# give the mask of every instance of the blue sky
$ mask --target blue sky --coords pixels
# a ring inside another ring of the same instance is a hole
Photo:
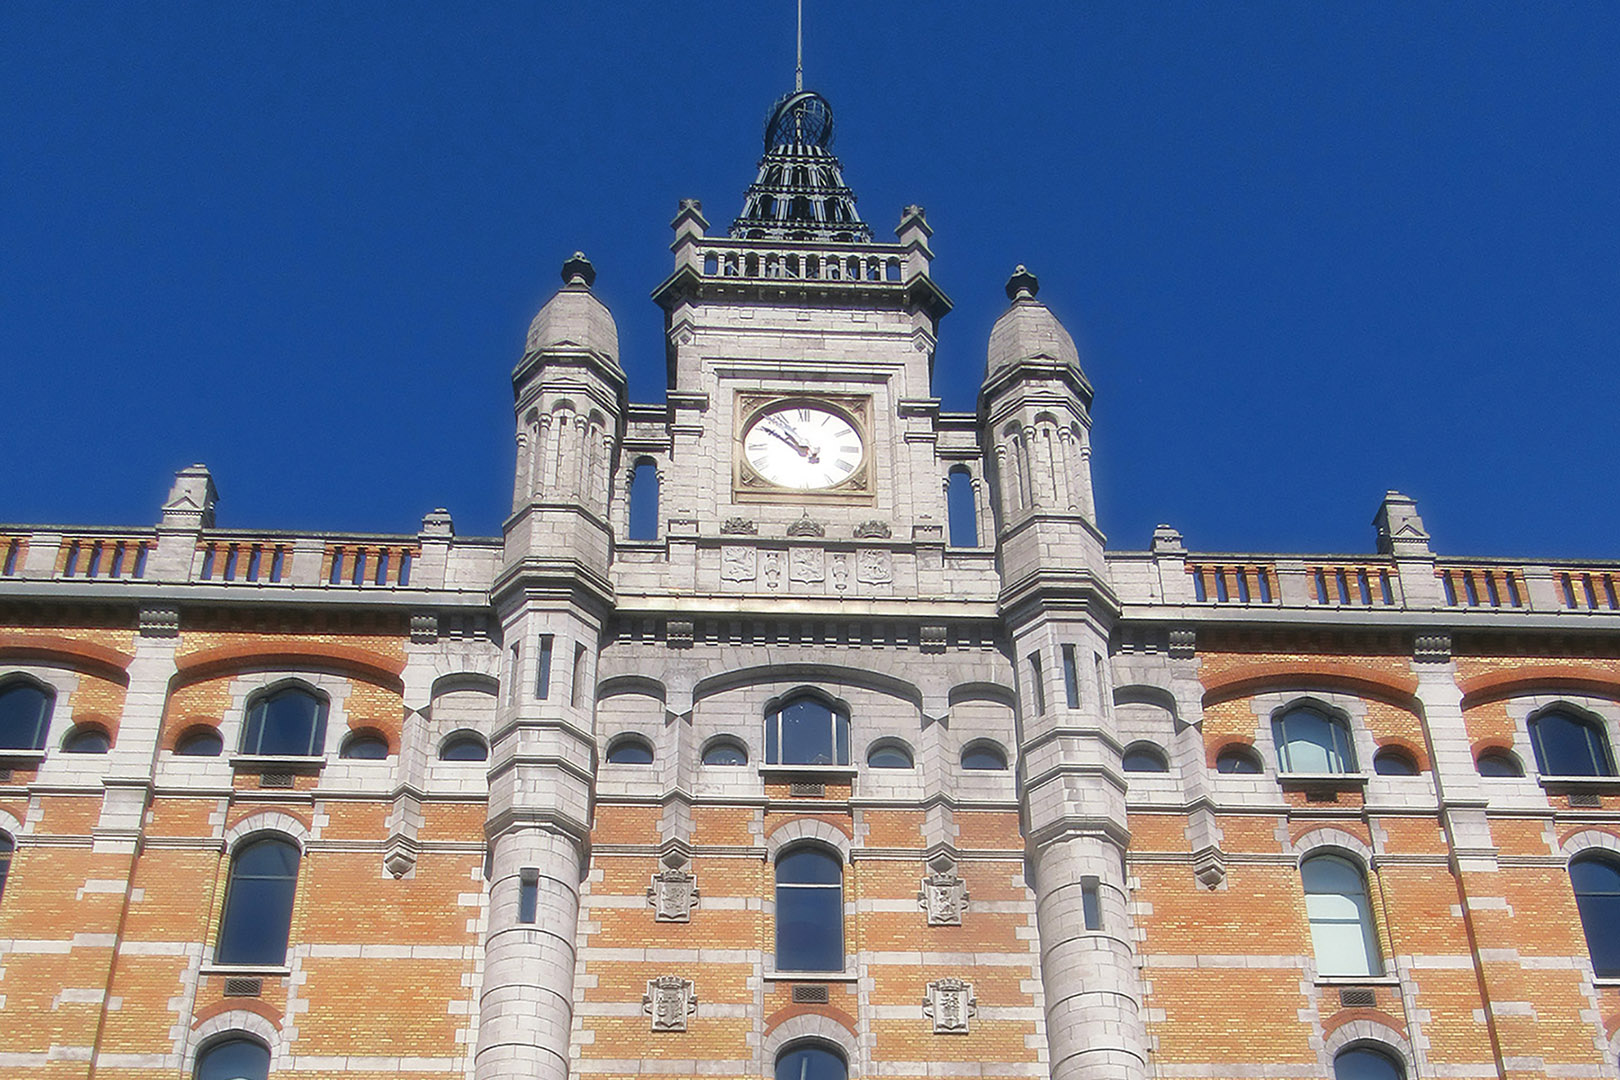
[[[970,409],[1010,268],[1026,262],[1078,340],[1096,391],[1094,440],[1100,523],[1115,548],[1142,548],[1157,521],[1174,523],[1196,550],[1370,551],[1370,517],[1388,486],[1414,494],[1442,553],[1606,557],[1619,555],[1620,342],[1620,6],[1612,4],[1126,3],[807,0],[806,81],[833,101],[844,169],[878,235],[889,236],[903,204],[923,203],[935,228],[936,278],[958,305],[943,325],[935,389],[948,408]],[[670,269],[668,222],[682,196],[700,197],[716,230],[728,224],[755,169],[764,112],[791,83],[793,14],[789,0],[665,3],[64,4],[19,0],[0,6],[0,364],[9,405],[0,433],[0,521],[150,525],[174,469],[205,460],[222,488],[222,526],[413,532],[425,510],[449,506],[462,533],[496,534],[509,500],[512,450],[509,371],[566,255],[585,249],[617,319],[635,400],[662,399],[661,315],[647,295]]]

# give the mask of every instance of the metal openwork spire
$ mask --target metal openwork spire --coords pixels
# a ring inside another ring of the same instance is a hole
[[[747,189],[743,211],[730,228],[731,237],[850,242],[871,242],[871,230],[858,216],[855,196],[842,177],[841,165],[830,149],[833,139],[833,114],[829,102],[817,92],[803,90],[803,0],[798,0],[798,41],[794,91],[775,102],[765,126],[764,151],[754,183]]]

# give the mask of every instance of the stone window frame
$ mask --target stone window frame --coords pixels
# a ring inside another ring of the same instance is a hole
[[[1376,1050],[1387,1054],[1400,1064],[1408,1080],[1418,1075],[1416,1056],[1410,1040],[1394,1028],[1374,1018],[1362,1017],[1343,1023],[1323,1038],[1320,1062],[1326,1076],[1334,1076],[1334,1060],[1340,1054],[1350,1050],[1361,1049]]]
[[[66,666],[9,663],[0,672],[0,687],[15,681],[34,683],[50,692],[52,697],[44,732],[44,741],[39,749],[0,751],[6,755],[33,754],[48,755],[59,748],[61,742],[73,726],[73,695],[79,688],[83,673]]]
[[[848,1080],[860,1080],[862,1073],[860,1068],[859,1043],[854,1034],[832,1017],[817,1013],[803,1013],[787,1018],[766,1032],[760,1040],[760,1055],[758,1059],[758,1076],[773,1077],[777,1060],[784,1053],[806,1043],[820,1043],[828,1046],[843,1057],[848,1071]]]
[[[275,692],[285,685],[300,685],[325,698],[327,707],[326,729],[320,753],[309,756],[338,759],[342,741],[350,735],[349,717],[346,703],[354,685],[350,677],[308,669],[276,669],[241,673],[231,679],[228,688],[230,702],[218,726],[225,749],[218,760],[225,761],[244,754],[241,746],[249,709],[260,696]]]
[[[775,888],[775,869],[779,857],[796,847],[816,847],[828,851],[841,862],[843,881],[841,892],[841,933],[844,951],[842,968],[838,971],[812,972],[786,971],[779,972],[775,965],[775,949],[765,950],[762,957],[764,978],[800,981],[839,982],[855,979],[855,954],[850,950],[856,936],[847,932],[849,921],[854,912],[854,899],[848,886],[848,878],[854,847],[850,837],[831,824],[818,818],[797,818],[782,824],[765,838],[765,860],[770,870],[771,892],[763,901],[763,913],[770,921],[774,932],[776,913]],[[769,1060],[774,1065],[774,1054]]]
[[[277,811],[265,811],[247,816],[226,831],[221,840],[221,852],[226,862],[226,883],[217,901],[218,909],[210,920],[211,935],[203,944],[202,972],[268,972],[284,974],[290,971],[290,960],[294,947],[290,934],[286,956],[281,965],[223,963],[216,960],[219,936],[230,891],[229,884],[234,859],[242,848],[260,839],[273,838],[284,840],[295,846],[299,856],[299,870],[298,887],[302,887],[311,833],[304,823],[292,815]],[[296,913],[297,897],[295,893],[292,915]]]
[[[641,769],[652,769],[660,766],[657,744],[637,729],[628,729],[611,733],[605,736],[605,744],[602,756],[602,766],[608,766]],[[612,760],[612,755],[621,748],[629,745],[638,745],[646,751],[650,759],[646,762],[618,762]]]
[[[1284,713],[1299,707],[1313,708],[1348,725],[1357,768],[1353,771],[1335,775],[1351,777],[1369,777],[1373,775],[1371,763],[1378,747],[1367,724],[1368,710],[1366,699],[1358,695],[1336,691],[1293,689],[1257,693],[1250,698],[1256,722],[1252,749],[1261,756],[1262,774],[1274,781],[1293,774],[1281,772],[1278,750],[1273,734],[1272,721]]]
[[[1603,829],[1583,829],[1566,838],[1556,852],[1564,858],[1564,868],[1567,880],[1570,868],[1577,859],[1590,853],[1599,853],[1614,866],[1620,867],[1620,837]],[[1582,924],[1587,964],[1595,986],[1620,986],[1620,977],[1598,975],[1590,965],[1590,944],[1586,942],[1584,928]],[[1620,1050],[1620,1030],[1616,1031],[1615,1048]],[[1571,897],[1573,897],[1573,882],[1570,878]]]
[[[1508,717],[1513,724],[1512,751],[1519,759],[1525,778],[1540,782],[1543,778],[1556,779],[1555,774],[1542,774],[1529,731],[1529,720],[1544,714],[1561,709],[1597,723],[1607,740],[1610,758],[1617,770],[1612,776],[1588,778],[1596,780],[1620,780],[1620,756],[1616,753],[1620,745],[1620,701],[1581,694],[1553,693],[1515,695],[1504,701]]]
[[[1401,979],[1394,955],[1386,948],[1387,929],[1379,918],[1379,905],[1372,891],[1378,871],[1378,856],[1374,849],[1354,834],[1331,826],[1324,826],[1301,835],[1288,846],[1288,853],[1294,857],[1295,873],[1299,875],[1305,862],[1314,857],[1332,855],[1354,863],[1360,871],[1367,891],[1369,915],[1383,973],[1378,975],[1354,976],[1324,975],[1317,971],[1314,946],[1309,956],[1313,978],[1317,984],[1398,984]]]
[[[269,1072],[274,1075],[285,1053],[281,1030],[267,1017],[247,1009],[230,1009],[208,1017],[191,1030],[186,1040],[183,1056],[183,1074],[187,1079],[195,1077],[199,1058],[204,1051],[217,1044],[236,1038],[246,1038],[261,1042],[270,1052]]]

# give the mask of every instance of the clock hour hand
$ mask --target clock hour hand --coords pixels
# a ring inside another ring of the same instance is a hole
[[[794,449],[802,456],[809,456],[810,448],[801,442],[789,432],[780,430],[772,422],[773,418],[761,426],[765,432],[773,435]]]

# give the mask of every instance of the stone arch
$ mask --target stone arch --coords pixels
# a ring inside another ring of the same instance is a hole
[[[1570,835],[1563,840],[1560,846],[1560,852],[1566,859],[1570,860],[1589,851],[1600,850],[1612,855],[1616,861],[1620,861],[1620,838],[1606,831],[1595,829],[1584,829]]]
[[[757,665],[712,675],[698,681],[692,688],[692,700],[694,704],[717,693],[755,684],[795,682],[814,690],[820,681],[831,681],[878,692],[907,701],[921,709],[923,697],[920,689],[913,683],[884,672],[840,665],[800,662],[770,665]]]
[[[1296,855],[1296,866],[1315,855],[1336,853],[1349,856],[1358,862],[1363,873],[1369,873],[1374,859],[1374,852],[1366,843],[1349,832],[1331,827],[1322,827],[1303,834],[1292,842],[1290,854]]]
[[[1372,697],[1392,703],[1421,716],[1421,707],[1416,698],[1417,680],[1415,676],[1393,675],[1352,663],[1319,658],[1307,660],[1259,664],[1204,676],[1203,706],[1207,708],[1225,701],[1269,692],[1308,691],[1318,689]]]
[[[825,1012],[801,1012],[782,1019],[773,1026],[768,1026],[761,1039],[762,1075],[769,1076],[774,1075],[774,1064],[779,1055],[799,1043],[818,1042],[830,1045],[843,1055],[848,1067],[850,1080],[855,1080],[859,1076],[858,1059],[859,1048],[855,1033],[847,1026]]]
[[[835,826],[820,818],[791,818],[775,828],[765,839],[767,860],[773,862],[787,848],[801,844],[814,844],[833,849],[846,867],[851,860],[852,846],[851,838]]]
[[[234,1036],[244,1036],[259,1041],[270,1050],[272,1073],[275,1069],[281,1042],[281,1024],[257,1010],[243,1004],[233,1007],[206,1017],[195,1023],[188,1035],[184,1055],[184,1077],[194,1076],[199,1054],[212,1045]]]
[[[252,837],[267,833],[283,834],[296,843],[303,855],[310,838],[310,830],[304,823],[294,816],[278,811],[262,811],[247,816],[226,830],[222,839],[225,851],[230,852]]]
[[[1409,1077],[1415,1075],[1416,1063],[1411,1043],[1402,1032],[1376,1016],[1363,1013],[1328,1031],[1324,1031],[1324,1055],[1331,1074],[1331,1063],[1336,1055],[1346,1050],[1362,1048],[1383,1050],[1390,1053],[1400,1061]]]

